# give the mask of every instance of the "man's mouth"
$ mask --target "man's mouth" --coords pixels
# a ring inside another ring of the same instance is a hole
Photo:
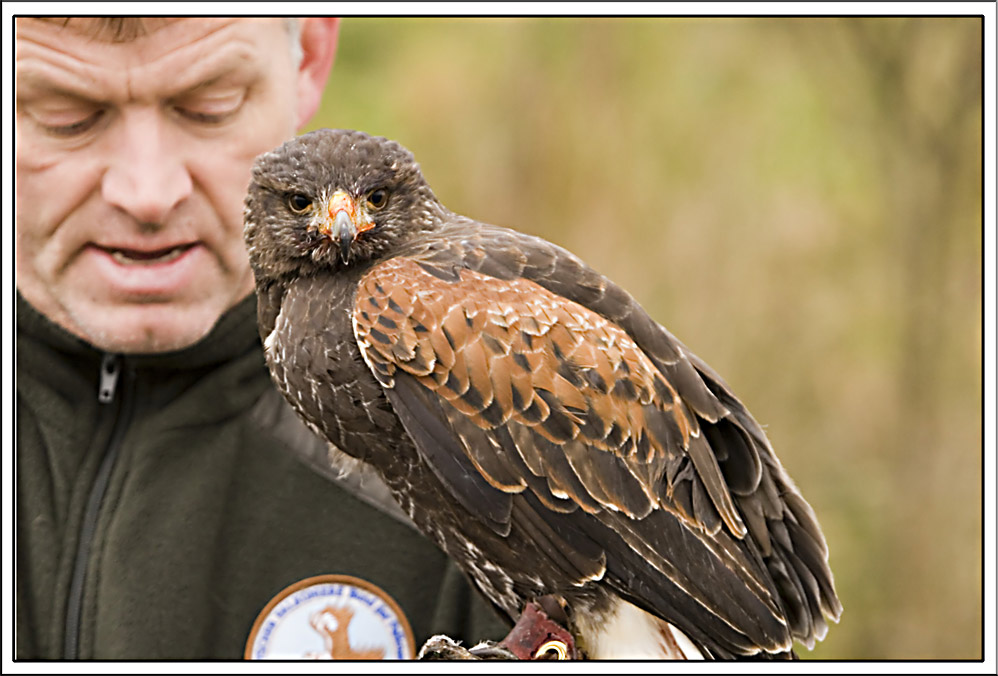
[[[190,243],[156,250],[142,250],[101,247],[118,263],[124,265],[152,265],[168,263],[178,258],[195,245]]]
[[[80,258],[80,264],[94,276],[92,281],[101,283],[106,291],[120,299],[131,301],[148,302],[152,300],[174,299],[191,293],[196,282],[206,274],[205,265],[211,270],[212,261],[203,242],[196,240],[165,242],[161,241],[153,243],[123,241],[98,243],[91,243]]]

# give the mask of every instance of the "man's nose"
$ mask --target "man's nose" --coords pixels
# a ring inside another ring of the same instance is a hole
[[[118,122],[118,128],[110,140],[110,158],[102,180],[102,196],[108,203],[123,210],[141,223],[149,225],[162,224],[174,208],[191,194],[192,180],[184,160],[183,147],[171,141],[169,124],[154,107],[124,111]]]

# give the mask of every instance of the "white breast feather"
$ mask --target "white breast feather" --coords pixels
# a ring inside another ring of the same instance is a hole
[[[630,660],[653,659],[703,659],[703,655],[685,635],[673,626],[621,599],[611,611],[590,626],[580,622],[579,629],[589,659],[615,659]]]

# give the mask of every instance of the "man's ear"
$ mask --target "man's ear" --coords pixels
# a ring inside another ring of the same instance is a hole
[[[300,40],[302,55],[298,73],[298,105],[297,128],[301,129],[315,113],[319,105],[334,59],[338,38],[339,18],[301,18]]]

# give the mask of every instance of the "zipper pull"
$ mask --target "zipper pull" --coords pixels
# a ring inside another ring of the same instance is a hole
[[[100,380],[98,396],[99,403],[108,403],[112,401],[114,397],[116,386],[120,372],[120,360],[117,354],[105,354],[102,358],[100,373]]]

